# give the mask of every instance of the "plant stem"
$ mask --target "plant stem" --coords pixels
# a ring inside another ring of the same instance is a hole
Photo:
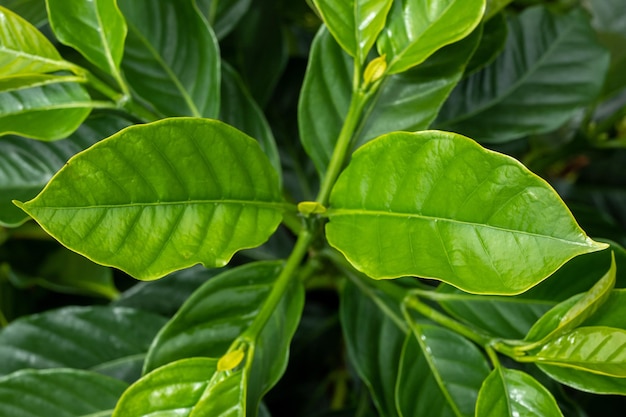
[[[355,91],[352,96],[348,112],[344,123],[341,130],[325,175],[322,181],[316,202],[324,206],[327,205],[331,190],[335,183],[342,169],[348,153],[353,135],[356,129],[361,116],[362,111],[370,95],[359,91]]]

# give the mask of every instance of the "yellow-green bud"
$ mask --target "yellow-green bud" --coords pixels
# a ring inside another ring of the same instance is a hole
[[[376,58],[369,62],[364,72],[364,83],[366,86],[382,78],[386,71],[387,67],[386,54],[384,54]]]

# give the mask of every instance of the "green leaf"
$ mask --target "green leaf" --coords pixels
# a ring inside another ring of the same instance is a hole
[[[237,250],[259,245],[268,239],[281,221],[284,207],[276,174],[256,141],[233,128],[218,121],[203,119],[181,118],[130,127],[102,141],[71,159],[53,178],[39,195],[28,203],[17,203],[49,233],[68,247],[101,264],[117,267],[140,279],[155,279],[174,271],[200,263],[208,267],[224,266]]]
[[[585,326],[603,326],[626,330],[626,289],[615,289],[610,292],[608,297],[595,313],[585,320],[583,324]]]
[[[104,114],[92,114],[68,139],[47,143],[14,136],[5,137],[0,140],[0,226],[15,227],[27,220],[28,216],[11,202],[14,199],[23,201],[28,200],[36,196],[59,168],[72,156],[78,152],[94,144],[97,140],[110,135],[129,125],[129,121],[119,116]]]
[[[355,140],[355,146],[359,146],[382,134],[398,130],[414,131],[426,129],[435,118],[440,107],[461,77],[466,65],[480,38],[480,32],[478,31],[465,39],[452,45],[445,47],[415,69],[399,74],[386,77],[379,88],[379,93],[372,98],[365,111],[365,115],[358,128]],[[299,112],[298,117],[301,141],[320,173],[325,172],[348,109],[351,95],[352,60],[338,45],[325,29],[321,29],[314,40],[298,108]]]
[[[217,367],[218,360],[211,358],[190,358],[171,363],[152,372],[138,381],[125,391],[116,407],[113,417],[140,417],[151,415],[190,417],[246,417],[245,403],[240,399],[245,383],[242,369],[231,372],[218,372]]]
[[[603,249],[607,245],[593,241],[584,234],[554,190],[514,159],[484,149],[469,139],[452,133],[427,131],[416,133],[397,132],[382,136],[359,149],[333,188],[327,213],[330,221],[325,227],[329,243],[342,252],[357,269],[376,279],[414,275],[442,280],[467,292],[499,294],[518,294],[539,283],[574,256]]]
[[[19,74],[16,75],[0,78],[0,92],[4,92],[47,85],[62,82],[85,82],[84,78],[71,75],[60,75],[38,74]]]
[[[526,10],[520,16],[509,21],[508,36],[505,48],[493,64],[461,82],[454,91],[442,109],[436,124],[437,128],[459,132],[487,143],[501,143],[532,134],[543,133],[556,129],[574,116],[580,107],[589,104],[600,92],[609,61],[608,53],[599,45],[584,13],[577,11],[561,16],[554,16],[541,7]],[[576,68],[575,75],[571,68]]]
[[[476,27],[481,20],[485,7],[485,0],[450,0],[431,2],[425,2],[417,0],[400,0],[394,1],[388,16],[385,28],[378,39],[377,45],[380,55],[386,54],[388,62],[387,73],[392,74],[402,72],[425,61],[430,55],[442,47],[464,38]]]
[[[312,0],[329,30],[337,41],[346,52],[356,59],[359,64],[363,64],[369,52],[375,43],[378,36],[383,29],[389,11],[392,5],[392,0],[350,0],[346,1],[320,0]]]
[[[413,328],[413,337],[409,337],[404,347],[400,369],[400,375],[396,387],[396,402],[401,417],[474,416],[475,403],[482,383],[489,373],[489,367],[483,355],[474,344],[450,330],[430,325],[420,325]]]
[[[3,5],[8,9],[9,9],[29,22],[36,27],[43,27],[47,22],[47,14],[45,0],[4,0]]]
[[[581,324],[588,318],[594,314],[611,295],[611,291],[615,285],[616,273],[615,258],[612,257],[610,268],[600,280],[589,290],[585,293],[571,298],[559,304],[549,311],[535,323],[526,336],[525,340],[536,343],[532,345],[538,345],[546,343],[548,340],[553,339],[573,329]]]
[[[31,370],[15,373],[0,379],[0,415],[16,417],[51,416],[60,417],[106,417],[110,415],[118,399],[127,387],[125,383],[105,376],[90,372],[66,369],[57,369],[40,371]]]
[[[120,64],[122,59],[127,28],[125,20],[118,8],[116,0],[97,0],[69,2],[65,0],[46,0],[50,23],[54,33],[60,42],[77,50],[88,60],[101,70],[111,75],[122,88],[127,90],[120,71]]]
[[[508,33],[508,29],[506,17],[504,13],[500,13],[495,16],[483,24],[482,36],[478,46],[466,68],[464,76],[468,76],[491,64],[503,50],[505,46]]]
[[[87,117],[91,111],[93,104],[88,93],[80,84],[60,82],[51,84],[0,93],[0,135],[15,134],[47,141],[65,138],[75,131]]]
[[[536,363],[539,369],[551,378],[562,384],[569,386],[582,391],[600,394],[607,394],[626,395],[626,378],[617,378],[599,374],[584,371],[577,369],[540,363]]]
[[[117,307],[90,306],[92,307],[68,307],[39,314],[28,316],[15,320],[0,332],[0,374],[5,375],[23,368],[35,368],[39,369],[64,367],[84,369],[107,373],[123,372],[126,367],[132,367],[134,363],[141,364],[151,342],[157,332],[164,324],[166,319],[157,315],[133,309]],[[131,380],[139,376],[135,374]]]
[[[514,417],[518,416],[531,417],[562,417],[562,414],[552,394],[536,380],[529,375],[521,371],[497,367],[499,368],[494,369],[484,382],[479,394],[476,406],[476,417]]]
[[[398,380],[400,357],[408,329],[399,314],[393,314],[382,299],[383,295],[364,285],[358,286],[347,280],[341,294],[340,315],[343,333],[349,358],[361,378],[368,387],[380,416],[385,417],[398,417],[395,404],[395,392],[393,382]]]
[[[0,5],[0,78],[17,74],[45,73],[64,70],[72,70],[76,68],[73,64],[62,59],[57,50],[44,35],[28,22],[18,15]]]
[[[497,337],[511,339],[523,339],[534,323],[550,309],[556,303],[551,301],[514,297],[480,296],[464,293],[454,287],[444,284],[439,286],[435,298],[440,306],[457,319],[477,328],[484,330]]]
[[[229,1],[211,0],[196,0],[198,7],[213,28],[218,39],[223,39],[239,22],[248,10],[253,0],[233,0]]]
[[[157,1],[145,0],[119,0],[119,6],[127,22],[128,31],[122,63],[122,68],[129,84],[138,95],[153,106],[159,112],[167,116],[190,116],[215,118],[219,115],[220,92],[220,59],[217,41],[213,32],[192,1],[164,0]]]
[[[276,143],[270,127],[262,111],[251,96],[237,73],[228,65],[224,63],[222,66],[222,85],[221,90],[222,102],[220,108],[220,119],[254,138],[258,139],[259,143],[273,166],[277,173],[281,173],[281,164]]]
[[[172,273],[157,281],[143,282],[139,282],[129,289],[122,293],[120,297],[111,304],[117,306],[134,308],[168,317],[173,316],[179,309],[182,305],[192,294],[197,289],[208,280],[223,270],[208,270],[198,265],[193,267]]]
[[[528,360],[559,366],[568,367],[608,376],[622,378],[626,377],[626,330],[599,326],[597,327],[580,327],[555,339],[548,341],[538,352],[531,356]]]

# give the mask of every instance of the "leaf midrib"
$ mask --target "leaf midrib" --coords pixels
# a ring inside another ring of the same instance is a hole
[[[565,243],[569,245],[574,245],[584,247],[591,247],[596,246],[586,242],[579,242],[548,235],[544,235],[521,230],[512,229],[486,224],[441,217],[428,216],[422,214],[395,212],[376,210],[352,209],[337,208],[333,209],[332,208],[327,210],[327,215],[332,221],[332,217],[346,216],[353,215],[384,217],[399,217],[404,219],[409,218],[424,220],[432,222],[446,222],[455,224],[486,228],[504,232],[515,233],[534,237],[551,239]]]
[[[136,207],[167,206],[204,205],[236,205],[251,206],[259,208],[268,208],[280,211],[286,210],[292,207],[288,203],[263,201],[227,199],[216,199],[212,200],[188,200],[182,201],[158,202],[150,202],[130,203],[76,206],[52,206],[48,205],[38,206],[36,205],[31,208],[36,209],[69,210],[76,210],[80,209],[84,210],[93,209],[112,209]],[[28,204],[25,206],[28,208]]]

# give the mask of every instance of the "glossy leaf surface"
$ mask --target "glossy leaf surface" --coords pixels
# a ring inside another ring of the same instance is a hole
[[[481,19],[485,8],[485,0],[451,0],[427,2],[416,0],[401,0],[394,1],[388,16],[386,25],[377,43],[380,55],[386,54],[388,62],[388,73],[393,74],[402,72],[425,61],[430,55],[442,47],[464,38],[477,26]]]
[[[224,266],[237,250],[260,245],[271,235],[281,221],[283,205],[276,175],[256,141],[227,125],[213,120],[180,118],[127,128],[71,159],[34,200],[18,204],[51,234],[65,245],[99,263],[117,267],[140,279],[154,279],[176,270],[200,263],[208,267]]]
[[[373,400],[381,416],[386,417],[398,417],[395,404],[395,391],[393,382],[397,381],[402,350],[408,329],[399,313],[392,314],[391,309],[385,308],[384,295],[371,288],[356,285],[348,281],[342,291],[340,314],[342,327],[349,357],[351,362],[369,389]]]
[[[392,0],[349,0],[345,1],[321,0],[313,0],[327,27],[344,50],[362,64],[365,60],[368,53],[375,43],[378,36],[384,27],[387,15],[392,4]]]
[[[531,359],[554,365],[569,367],[609,376],[622,378],[626,377],[626,330],[599,326],[597,327],[581,327],[574,330],[546,343]]]
[[[219,115],[220,91],[220,68],[219,51],[215,35],[192,1],[164,0],[157,1],[143,0],[119,0],[119,6],[128,24],[128,32],[122,64],[122,68],[128,82],[140,97],[151,104],[156,110],[166,116],[191,116],[215,118]]]
[[[382,134],[399,130],[414,131],[426,129],[435,118],[440,107],[461,77],[466,65],[480,38],[480,33],[476,32],[465,39],[442,49],[418,67],[403,73],[389,76],[384,79],[378,92],[368,104],[356,133],[355,146],[359,146]],[[352,59],[344,52],[325,29],[321,29],[315,39],[299,103],[299,124],[301,140],[304,146],[319,172],[325,172],[348,109],[351,95]]]
[[[83,87],[76,83],[56,83],[35,87],[16,90],[0,93],[0,134],[15,134],[42,140],[55,140],[65,138],[77,129],[90,113],[93,105],[89,95]]]
[[[496,368],[490,374],[481,388],[476,405],[476,417],[514,417],[518,416],[533,417],[562,417],[562,414],[552,394],[536,380],[526,373],[517,370],[502,368]]]
[[[603,326],[626,330],[626,289],[614,289],[603,304],[599,307],[597,311],[586,320],[583,322],[584,326]]]
[[[36,196],[54,174],[70,157],[92,145],[103,138],[111,135],[129,124],[128,120],[117,116],[109,115],[94,115],[86,120],[68,139],[47,143],[14,136],[5,137],[0,140],[0,225],[11,227],[17,226],[27,220],[28,216],[11,202],[13,199],[24,201],[28,200]]]
[[[585,371],[569,367],[558,366],[541,363],[536,363],[539,369],[551,378],[562,384],[569,386],[582,391],[600,394],[607,394],[626,395],[626,378],[618,378]]]
[[[84,82],[85,78],[72,75],[61,75],[39,74],[19,74],[16,75],[0,78],[0,92],[3,92],[17,90],[62,82]]]
[[[124,44],[127,31],[125,20],[118,8],[116,0],[99,0],[72,2],[64,0],[47,0],[50,24],[59,41],[78,50],[81,54],[100,69],[112,76],[120,85],[125,86],[120,71],[120,65],[123,54]]]
[[[557,128],[574,116],[578,108],[591,102],[601,90],[604,73],[608,66],[608,54],[598,43],[585,15],[578,10],[563,16],[554,16],[543,8],[531,8],[509,22],[507,43],[504,50],[491,65],[460,83],[442,109],[435,126],[442,129],[455,131],[487,143],[501,143],[530,134],[546,132]]]
[[[400,376],[396,386],[396,402],[401,417],[442,416],[473,416],[477,397],[482,383],[489,373],[487,362],[478,348],[466,339],[446,329],[430,325],[421,325],[404,346],[400,368]]]
[[[44,73],[72,69],[74,65],[62,59],[62,58],[56,49],[44,35],[28,22],[8,9],[0,6],[0,48],[0,76],[8,76],[23,73]]]
[[[237,24],[249,9],[252,0],[233,0],[229,1],[215,0],[196,0],[198,7],[213,28],[218,39],[224,38]]]
[[[413,134],[400,132],[385,135],[359,149],[337,182],[331,194],[326,230],[330,244],[341,251],[355,267],[373,278],[393,278],[408,275],[436,278],[471,293],[515,294],[522,292],[540,282],[574,256],[603,249],[606,245],[590,240],[578,226],[554,190],[512,158],[485,150],[471,140],[455,134],[435,131],[426,131]]]
[[[15,417],[49,416],[64,417],[110,416],[117,401],[127,386],[125,383],[99,374],[84,371],[65,369],[37,371],[31,370],[18,372],[0,379],[0,415]]]
[[[120,369],[137,361],[140,366],[153,338],[166,321],[164,317],[138,310],[118,307],[67,307],[35,315],[27,316],[13,322],[0,332],[0,375],[5,375],[23,368],[59,368],[63,367],[94,370],[110,373],[116,368]]]

